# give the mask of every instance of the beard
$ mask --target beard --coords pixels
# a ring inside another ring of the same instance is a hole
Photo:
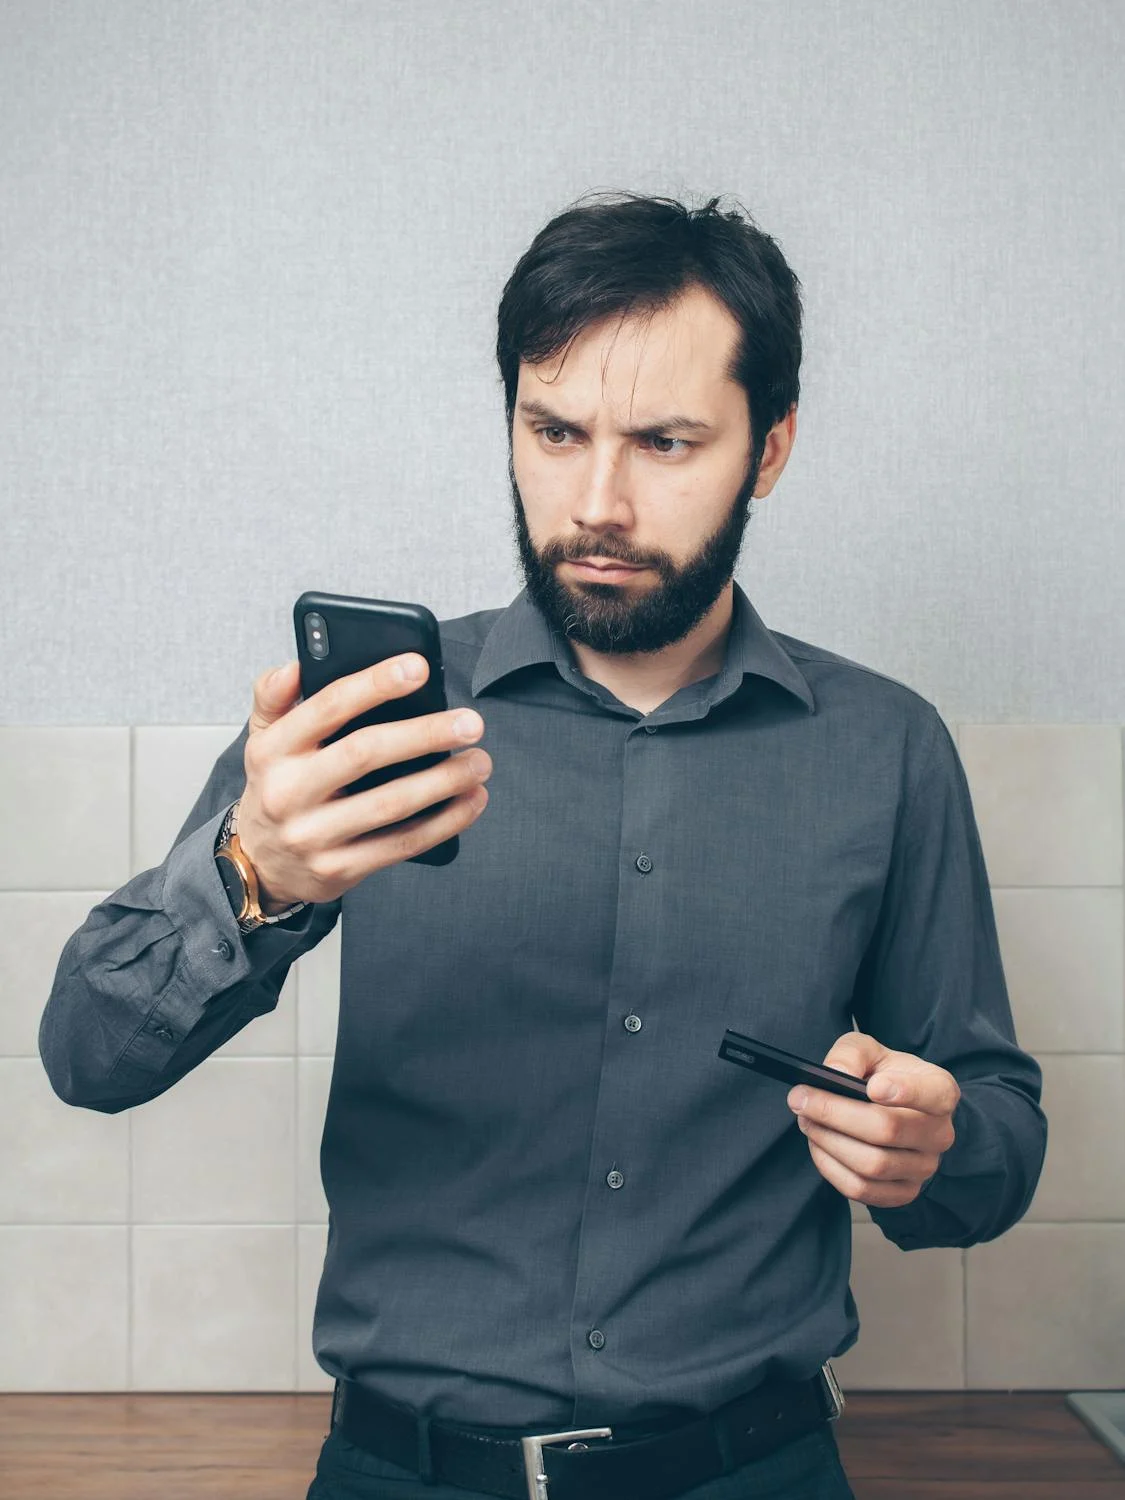
[[[733,575],[745,529],[752,515],[752,494],[762,459],[754,459],[724,521],[689,560],[679,567],[665,551],[639,555],[612,531],[598,536],[577,535],[548,542],[538,551],[532,542],[516,480],[510,448],[508,465],[514,511],[513,527],[528,594],[555,631],[598,652],[619,655],[657,652],[683,639],[707,614]],[[642,591],[629,584],[582,582],[570,586],[559,579],[557,564],[595,556],[655,569],[660,582]]]

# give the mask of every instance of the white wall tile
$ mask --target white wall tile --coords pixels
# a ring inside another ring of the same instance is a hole
[[[133,1218],[135,1223],[229,1224],[295,1222],[295,1064],[293,1059],[218,1059],[211,1056],[166,1092],[133,1110]]]
[[[320,1367],[313,1352],[312,1336],[315,1305],[326,1251],[328,1228],[326,1224],[302,1224],[298,1225],[297,1322],[297,1389],[301,1391],[332,1391],[334,1384],[333,1378]]]
[[[289,1391],[296,1389],[294,1310],[296,1298],[295,1227],[176,1226],[138,1226],[133,1229],[133,1388],[138,1390]]]
[[[958,744],[970,790],[991,886],[1121,886],[1123,881],[1122,742],[1120,727],[1112,725],[959,725]]]
[[[133,790],[134,832],[131,874],[159,866],[167,856],[175,838],[204,787],[217,759],[239,734],[243,724],[204,726],[138,726],[133,728]]]
[[[0,1184],[0,1223],[121,1223],[128,1219],[129,1120],[126,1114],[111,1115],[67,1105],[55,1095],[40,1059],[0,1059]]]
[[[1018,1043],[1038,1059],[1040,1051],[1078,1053],[1121,1051],[1125,1048],[1125,910],[1120,887],[1070,889],[999,889],[992,893],[1000,946]]]
[[[1000,1238],[966,1249],[967,1305],[967,1388],[972,1389],[1122,1389],[1125,1379],[1125,1224],[1035,1224],[1021,1222]]]
[[[322,1185],[320,1167],[320,1149],[333,1065],[332,1059],[315,1057],[298,1059],[298,1183],[297,1216],[303,1223],[328,1222],[328,1208]]]
[[[332,929],[315,947],[300,957],[295,965],[298,977],[298,1017],[297,1046],[299,1054],[331,1056],[335,1051],[339,1006],[340,974],[343,914]]]
[[[0,1390],[7,1392],[121,1391],[128,1388],[128,1229],[123,1226],[29,1226],[0,1227]]]
[[[850,1283],[861,1325],[857,1341],[844,1355],[833,1358],[833,1366],[844,1390],[959,1389],[964,1383],[963,1344],[963,1263],[960,1249],[936,1248],[903,1252],[872,1223],[852,1225],[853,1256]]]
[[[125,727],[0,727],[0,889],[16,891],[101,889],[116,890],[129,879],[129,730]]]
[[[1046,1056],[1039,1059],[1043,1074],[1042,1107],[1048,1122],[1047,1149],[1039,1184],[1025,1221],[1125,1221],[1125,1056]],[[1125,1262],[1120,1271],[1125,1288]]]
[[[38,1056],[38,1029],[55,977],[62,950],[72,933],[82,926],[92,909],[112,891],[44,892],[0,892],[0,1056]]]

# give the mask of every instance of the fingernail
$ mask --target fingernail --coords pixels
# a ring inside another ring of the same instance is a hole
[[[788,1103],[793,1110],[800,1110],[804,1108],[808,1101],[808,1092],[804,1087],[800,1087],[791,1092]]]
[[[455,719],[453,725],[454,730],[461,738],[476,738],[482,730],[483,723],[480,717],[472,712],[466,712],[458,715]]]
[[[400,680],[419,680],[424,676],[425,664],[419,656],[407,656],[396,663],[395,672]]]

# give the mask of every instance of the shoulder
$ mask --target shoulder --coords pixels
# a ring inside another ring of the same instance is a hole
[[[817,645],[773,630],[774,637],[803,673],[816,699],[817,714],[825,714],[825,721],[865,738],[896,742],[904,758],[915,770],[925,763],[942,738],[952,746],[952,739],[936,706],[907,684],[869,666]]]

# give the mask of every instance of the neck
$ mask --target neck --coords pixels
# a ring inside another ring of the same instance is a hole
[[[728,581],[712,608],[683,639],[658,652],[628,654],[600,653],[581,643],[570,641],[580,671],[588,678],[607,688],[622,702],[646,714],[664,702],[682,687],[718,673],[721,669],[733,614],[733,581]]]

